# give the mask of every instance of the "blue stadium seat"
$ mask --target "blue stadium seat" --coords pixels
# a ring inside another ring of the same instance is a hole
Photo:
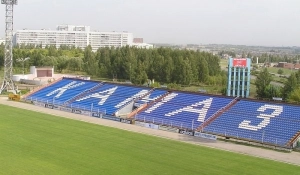
[[[136,116],[137,119],[160,124],[173,125],[171,126],[181,127],[189,129],[195,129],[201,124],[209,117],[215,113],[215,112],[224,107],[231,102],[234,98],[219,97],[202,95],[198,94],[192,94],[180,92],[173,92],[159,101],[155,103]]]
[[[104,85],[87,94],[81,98],[78,99],[70,104],[69,106],[72,107],[91,110],[97,112],[101,112],[105,113],[109,115],[113,114],[113,113],[135,99],[140,97],[148,93],[151,90],[148,88],[137,87],[131,86],[126,86],[106,83]]]
[[[156,89],[144,97],[139,100],[141,102],[145,103],[149,103],[154,101],[160,97],[166,94],[168,92],[165,90]]]
[[[258,102],[242,100],[235,105],[216,119],[210,124],[204,128],[204,131],[207,132],[245,139],[276,145],[285,146],[288,142],[300,129],[300,115],[299,117],[300,108],[299,106],[295,106],[284,104],[270,104],[262,102]]]
[[[38,101],[48,103],[62,104],[67,101],[76,96],[98,85],[101,82],[85,81],[86,80],[72,79],[65,78],[60,81],[56,83],[42,89],[34,93],[27,97],[26,98],[27,100]]]
[[[147,103],[151,105],[137,115],[135,119],[189,129],[195,129],[199,126],[214,114],[234,100],[233,98],[181,92],[174,92],[167,94],[166,90],[157,89],[151,90],[151,88],[130,86],[115,84],[90,81],[76,79],[64,78],[62,80],[40,90],[25,98],[28,100],[37,101],[46,103],[63,104],[69,107],[96,112],[102,112],[106,114],[111,115],[132,101],[142,104]],[[204,128],[204,132],[208,132],[226,136],[283,146],[300,130],[300,107],[286,104],[273,104],[262,102],[244,100],[240,100],[227,111],[223,113]],[[159,97],[163,98],[156,101]]]

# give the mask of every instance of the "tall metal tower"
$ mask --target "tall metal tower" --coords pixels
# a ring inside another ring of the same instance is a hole
[[[0,94],[1,94],[3,90],[7,89],[7,91],[11,91],[15,93],[16,89],[14,82],[12,80],[13,59],[12,48],[13,50],[13,9],[14,5],[17,5],[18,0],[1,0],[1,4],[5,4],[6,8],[5,17],[5,40],[4,59],[4,73],[3,82],[0,90]]]

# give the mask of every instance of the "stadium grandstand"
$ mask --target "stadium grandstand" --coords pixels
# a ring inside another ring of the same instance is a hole
[[[130,121],[149,123],[154,124],[158,127],[166,126],[175,128],[179,131],[183,130],[192,135],[201,133],[246,141],[279,147],[290,148],[294,147],[300,136],[300,106],[287,104],[258,101],[245,99],[236,97],[216,96],[206,94],[176,91],[169,91],[165,89],[160,89],[145,87],[77,79],[69,78],[63,78],[24,96],[23,100],[43,107],[71,112],[89,116],[109,119],[118,121],[122,119]]]

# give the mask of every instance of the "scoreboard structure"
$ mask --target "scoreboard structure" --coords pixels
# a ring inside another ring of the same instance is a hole
[[[227,92],[227,96],[240,97],[246,98],[249,97],[250,92],[251,68],[251,59],[249,58],[230,58],[228,62],[228,79]]]

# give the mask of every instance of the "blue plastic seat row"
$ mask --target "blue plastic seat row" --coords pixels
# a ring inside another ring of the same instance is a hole
[[[205,126],[204,131],[219,134],[231,136],[239,135],[239,137],[252,140],[259,142],[266,142],[270,144],[285,146],[289,141],[300,129],[300,116],[298,115],[300,111],[300,107],[296,106],[280,104],[270,104],[261,102],[257,102],[242,100],[235,104],[232,108],[225,112],[206,127]]]

